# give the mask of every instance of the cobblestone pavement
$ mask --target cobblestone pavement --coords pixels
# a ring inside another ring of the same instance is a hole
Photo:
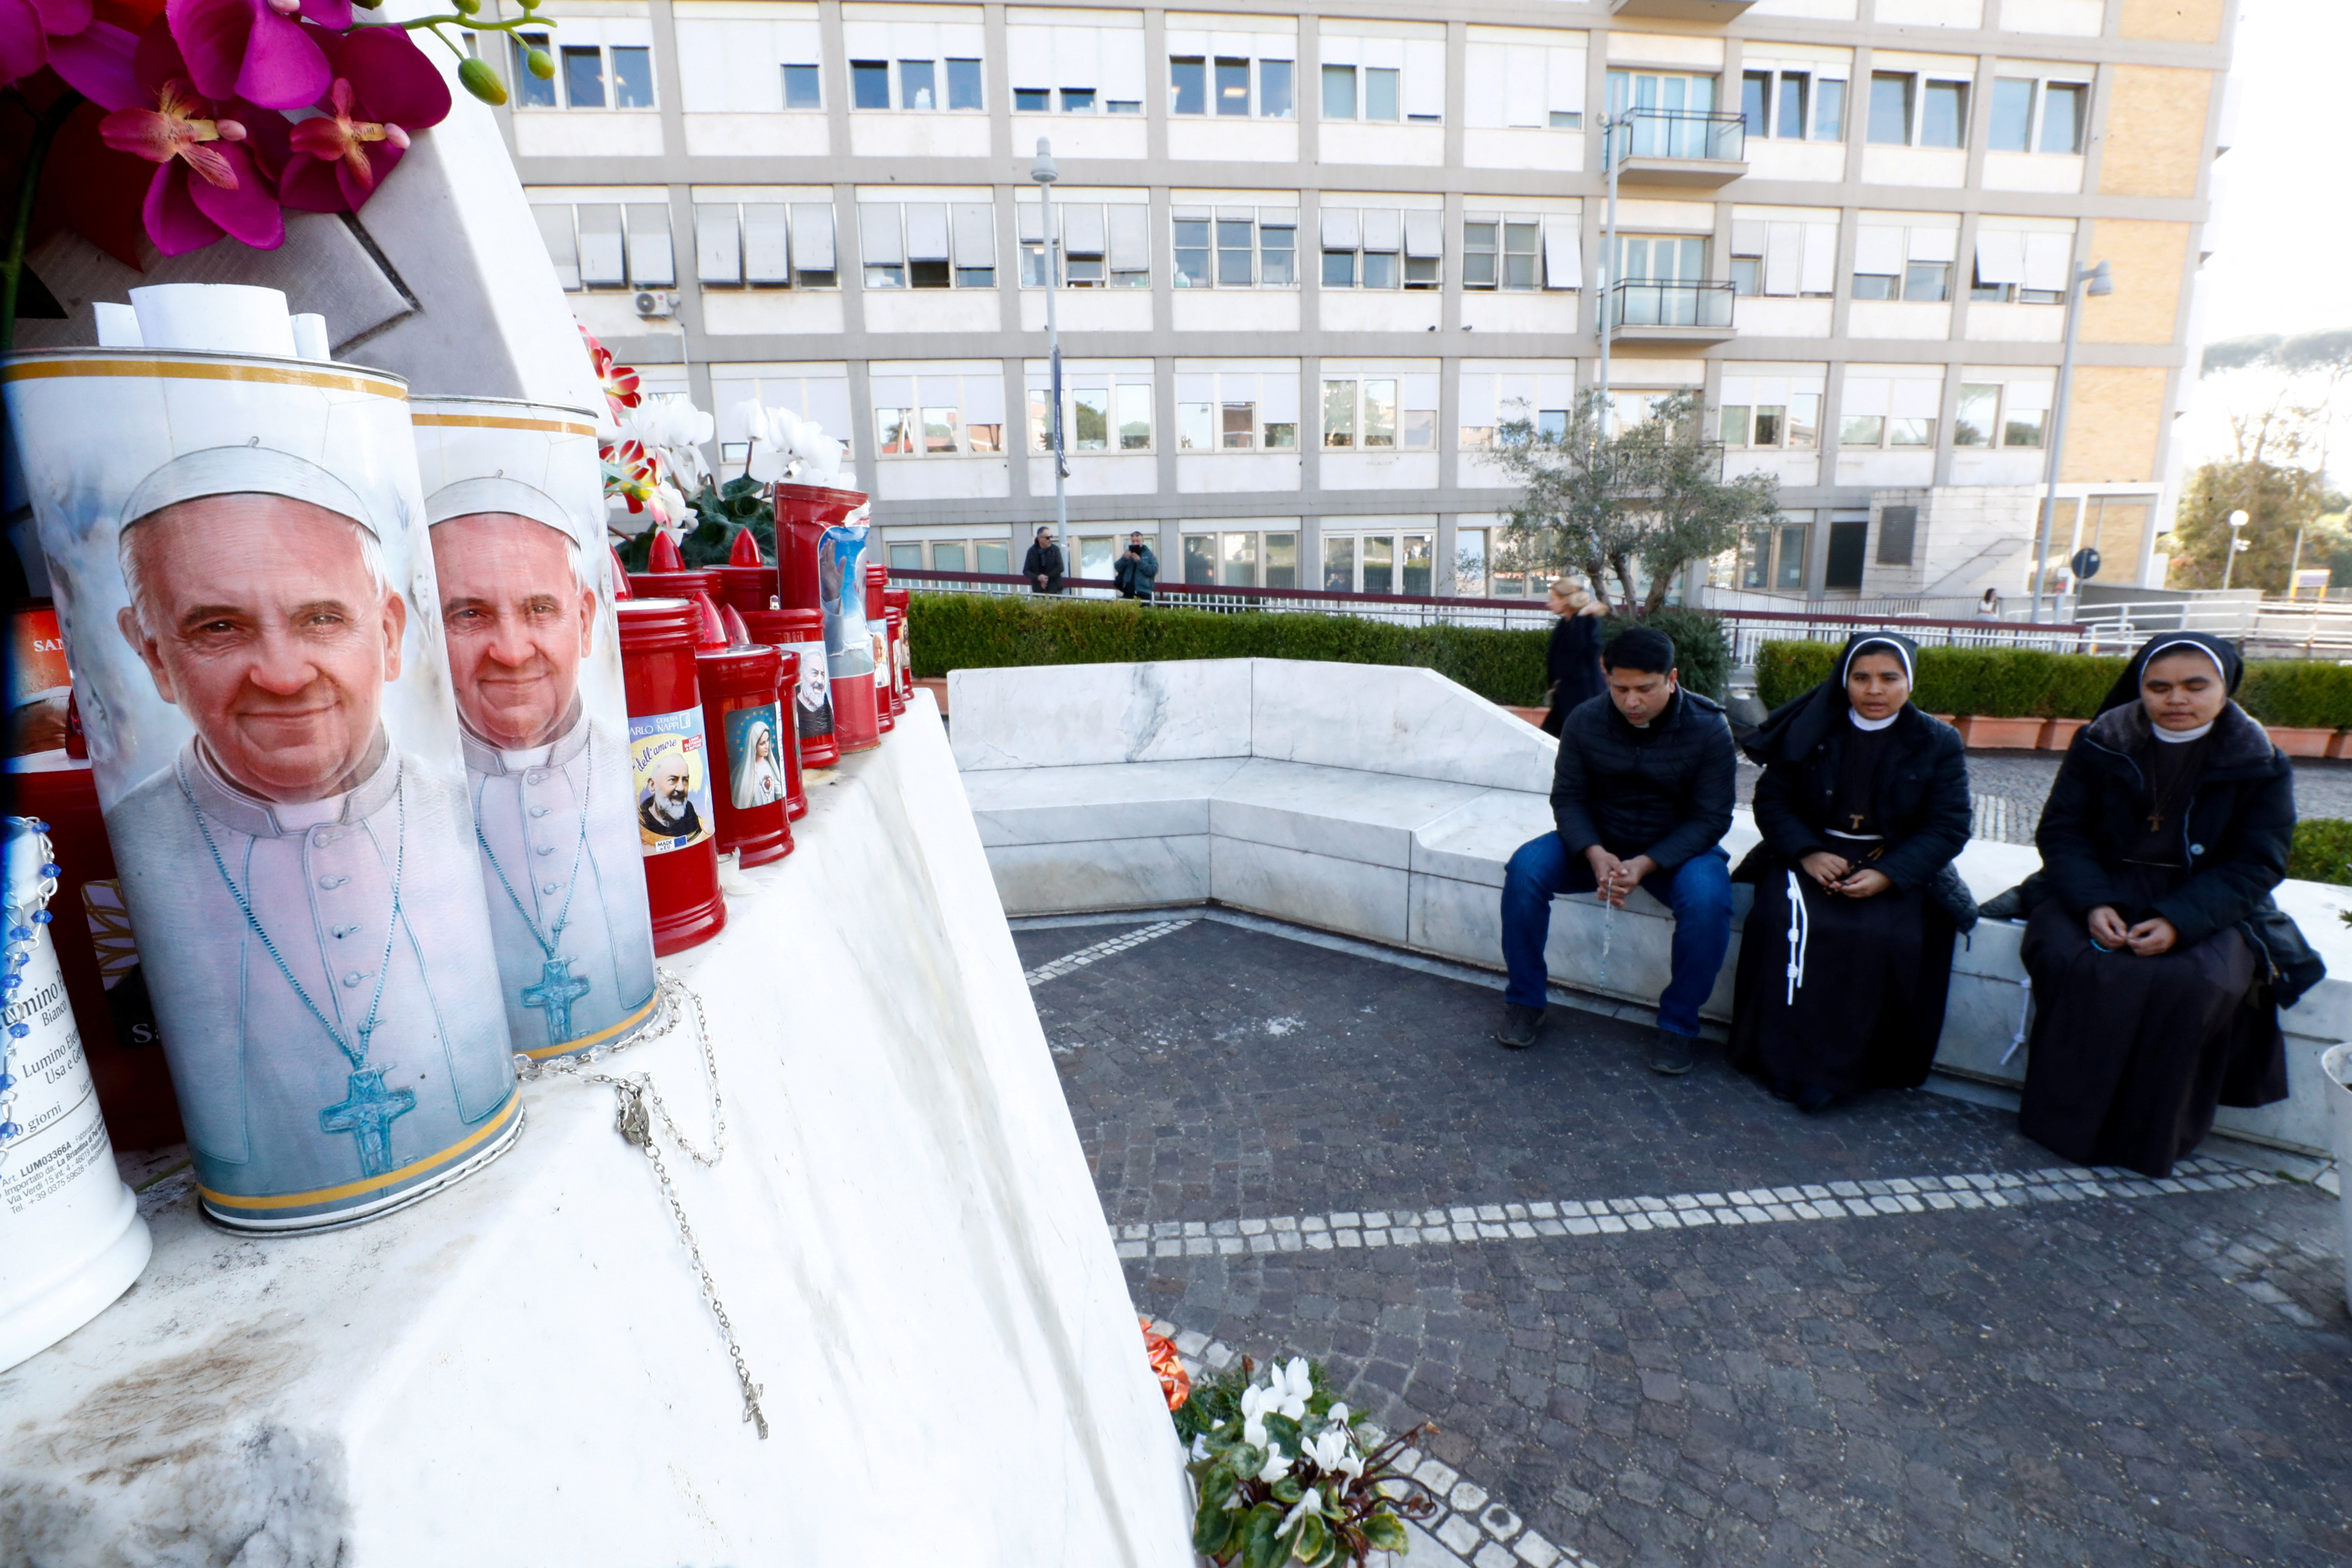
[[[1506,1545],[1447,1521],[1478,1567],[1538,1563],[1554,1547],[1593,1563],[2342,1563],[2352,1559],[2352,1354],[2331,1199],[2288,1182],[2161,1193],[2146,1184],[2008,1187],[2009,1206],[1966,1207],[1923,1177],[2045,1172],[2053,1159],[1998,1111],[1927,1092],[1882,1096],[1814,1120],[1798,1117],[1729,1070],[1714,1048],[1681,1080],[1648,1071],[1642,1027],[1556,1008],[1538,1048],[1515,1055],[1490,1043],[1498,992],[1204,918],[1032,983],[1108,1218],[1124,1239],[1199,1226],[1199,1237],[1120,1246],[1138,1310],[1244,1352],[1313,1353],[1391,1430],[1434,1419],[1426,1452],[1526,1521]],[[1017,931],[1031,975],[1144,923]],[[1331,1245],[1338,1226],[1426,1225],[1387,1247]],[[1698,1229],[1674,1218],[1669,1194],[1731,1205]],[[1799,1194],[1876,1191],[1837,1218]]]

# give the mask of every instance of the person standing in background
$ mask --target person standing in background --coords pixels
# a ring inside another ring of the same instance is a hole
[[[1547,733],[1558,737],[1566,714],[1583,702],[1604,694],[1605,683],[1601,669],[1600,625],[1607,607],[1586,591],[1577,578],[1564,576],[1555,580],[1549,589],[1548,606],[1559,618],[1549,636],[1546,652],[1549,710],[1540,727]]]
[[[1034,586],[1034,591],[1049,595],[1060,595],[1064,592],[1065,564],[1063,552],[1054,541],[1051,526],[1039,526],[1034,541],[1024,559],[1023,573]]]
[[[1127,549],[1114,567],[1114,580],[1122,597],[1149,602],[1154,597],[1159,567],[1156,556],[1139,531],[1131,532]]]

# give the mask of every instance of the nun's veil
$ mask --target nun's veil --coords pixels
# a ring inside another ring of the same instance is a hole
[[[2139,701],[2146,667],[2157,658],[2169,652],[2190,648],[2211,659],[2221,675],[2228,693],[2233,697],[2243,678],[2243,660],[2235,645],[2213,635],[2192,632],[2166,632],[2153,637],[2134,654],[2099,707],[2100,713]]]
[[[1742,745],[1748,756],[1759,763],[1807,754],[1846,717],[1851,706],[1846,691],[1846,680],[1855,659],[1865,652],[1888,652],[1900,658],[1907,679],[1916,685],[1918,650],[1916,642],[1896,633],[1869,630],[1851,637],[1841,653],[1832,677],[1775,710]]]

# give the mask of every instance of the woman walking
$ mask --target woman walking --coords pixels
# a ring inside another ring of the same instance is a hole
[[[1549,710],[1540,727],[1547,733],[1559,737],[1565,715],[1582,702],[1603,694],[1606,686],[1601,668],[1600,623],[1607,609],[1573,577],[1562,576],[1549,585],[1547,606],[1559,618],[1549,635],[1546,652]]]
[[[1737,973],[1730,1059],[1809,1114],[1870,1088],[1916,1088],[1927,1077],[1942,1029],[1955,932],[1975,924],[1975,906],[1950,864],[1969,839],[1971,817],[1965,754],[1957,731],[1910,705],[1916,647],[1900,636],[1873,632],[1850,638],[1831,679],[1774,711],[1745,744],[1749,757],[1764,765],[1752,806],[1762,841],[1733,875],[1757,886]]]
[[[2026,1134],[2078,1163],[2120,1165],[2160,1178],[2210,1131],[2218,1104],[2255,1107],[2286,1098],[2285,1056],[2277,1016],[2326,972],[2270,893],[2284,876],[2295,820],[2292,766],[2260,726],[2231,700],[2243,670],[2234,647],[2205,634],[2170,633],[2153,637],[2132,659],[2095,721],[2075,736],[2044,807],[2036,837],[2044,873],[2019,892],[2032,906],[2021,950],[2036,1002],[2020,1124]]]

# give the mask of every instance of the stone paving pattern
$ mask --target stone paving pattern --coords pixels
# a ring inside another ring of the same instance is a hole
[[[1516,1510],[1545,1538],[1598,1563],[2343,1563],[2352,1559],[2352,1335],[2336,1255],[2336,1205],[2309,1187],[2284,1183],[2246,1190],[1809,1223],[1370,1249],[1131,1258],[1125,1266],[1139,1310],[1250,1352],[1314,1353],[1390,1429],[1436,1420],[1428,1452]],[[1122,1225],[1854,1181],[1934,1172],[2036,1171],[2054,1163],[2001,1112],[1927,1092],[1883,1095],[1816,1119],[1801,1118],[1728,1069],[1716,1047],[1682,1080],[1648,1071],[1642,1026],[1557,1009],[1537,1049],[1514,1055],[1490,1043],[1497,991],[1203,920],[1039,984],[1034,992],[1109,1221]],[[1119,932],[1099,924],[1017,931],[1030,971]]]

